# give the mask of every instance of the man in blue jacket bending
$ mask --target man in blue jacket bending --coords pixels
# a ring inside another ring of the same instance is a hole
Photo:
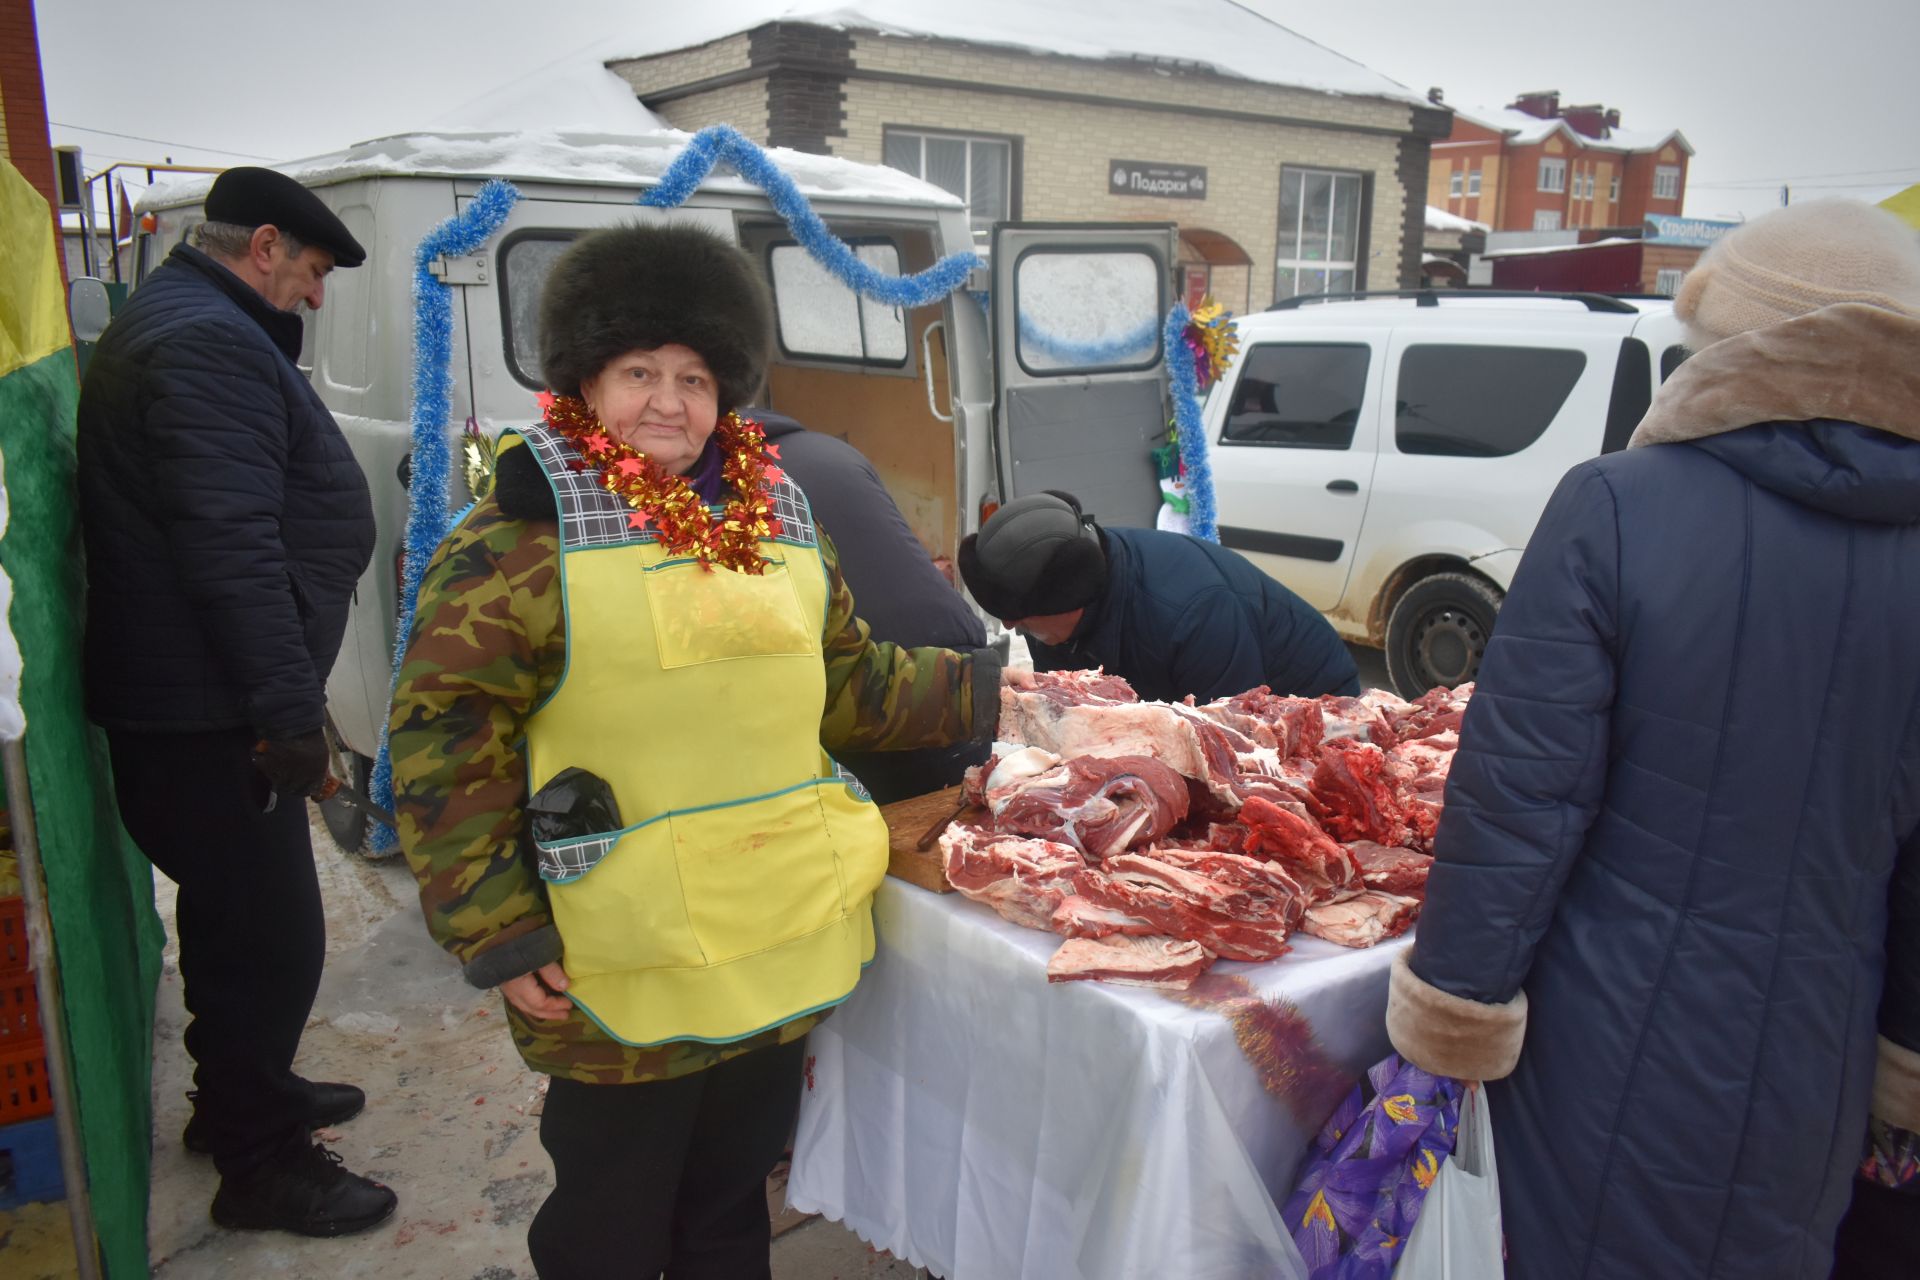
[[[1357,666],[1337,634],[1318,611],[1236,554],[1183,534],[1135,528],[1101,528],[1068,493],[1049,491],[1012,500],[962,543],[958,563],[966,585],[982,608],[1029,636],[1037,670],[1101,667],[1127,680],[1143,699],[1208,701],[1264,685],[1279,695],[1358,694]]]

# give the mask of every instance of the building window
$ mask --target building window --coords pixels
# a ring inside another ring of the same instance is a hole
[[[1453,198],[1460,198],[1463,193],[1464,176],[1463,171],[1456,169],[1451,172],[1449,182],[1449,195]]]
[[[1345,292],[1365,287],[1364,275],[1359,269],[1363,186],[1359,175],[1283,165],[1275,285],[1275,298],[1327,292]]]
[[[1565,159],[1543,158],[1539,164],[1538,190],[1545,192],[1561,193],[1566,191],[1567,165]]]
[[[1653,196],[1657,199],[1678,199],[1680,184],[1680,170],[1678,166],[1656,166],[1653,187]]]
[[[1617,173],[1612,177],[1610,185],[1609,202],[1616,204],[1620,201],[1621,178]]]
[[[978,248],[984,251],[989,245],[992,224],[1013,217],[1011,198],[1013,185],[1013,143],[1010,139],[905,131],[889,127],[884,130],[883,155],[885,164],[931,182],[967,202],[971,229]]]
[[[1482,171],[1476,168],[1469,172],[1467,182],[1467,196],[1476,197],[1481,194],[1482,184]]]
[[[1595,191],[1595,174],[1593,170],[1589,169],[1583,173],[1583,198],[1589,200],[1593,198]]]
[[[1560,411],[1587,365],[1584,352],[1557,348],[1418,344],[1407,347],[1399,368],[1395,444],[1401,454],[1473,457],[1504,457],[1524,450],[1544,433]]]
[[[1681,286],[1685,273],[1678,269],[1659,269],[1656,274],[1655,291],[1663,296],[1676,296]]]
[[[1534,231],[1553,231],[1561,229],[1561,212],[1556,210],[1540,210],[1535,212],[1533,227]]]

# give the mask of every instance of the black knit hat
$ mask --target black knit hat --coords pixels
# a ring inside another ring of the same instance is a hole
[[[207,194],[205,209],[208,220],[250,228],[271,225],[303,241],[332,252],[336,268],[358,268],[365,260],[365,251],[340,220],[319,197],[295,179],[273,169],[245,166],[228,169],[217,176]]]
[[[697,351],[717,379],[721,414],[753,402],[762,384],[772,338],[772,307],[768,292],[750,258],[733,244],[700,227],[685,224],[629,225],[600,230],[583,236],[559,257],[547,278],[540,306],[542,368],[551,391],[578,396],[582,384],[624,353],[678,343]]]
[[[984,610],[1003,621],[1069,612],[1093,603],[1104,594],[1109,576],[1100,534],[1091,517],[1083,515],[1077,499],[1059,490],[1020,497],[1001,507],[977,532],[962,541],[957,565],[970,593]]]

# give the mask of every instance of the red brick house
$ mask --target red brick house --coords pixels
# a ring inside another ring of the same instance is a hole
[[[1683,205],[1687,171],[1693,148],[1679,131],[1627,130],[1620,125],[1620,111],[1596,105],[1561,106],[1557,90],[1524,94],[1499,111],[1455,106],[1450,136],[1432,143],[1428,204],[1489,226],[1496,232],[1639,226],[1649,214],[1680,215]]]

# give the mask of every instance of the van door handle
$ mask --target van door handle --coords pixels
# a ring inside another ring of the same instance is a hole
[[[1336,479],[1326,484],[1326,488],[1329,492],[1350,494],[1359,492],[1359,487],[1356,481],[1341,479]]]

